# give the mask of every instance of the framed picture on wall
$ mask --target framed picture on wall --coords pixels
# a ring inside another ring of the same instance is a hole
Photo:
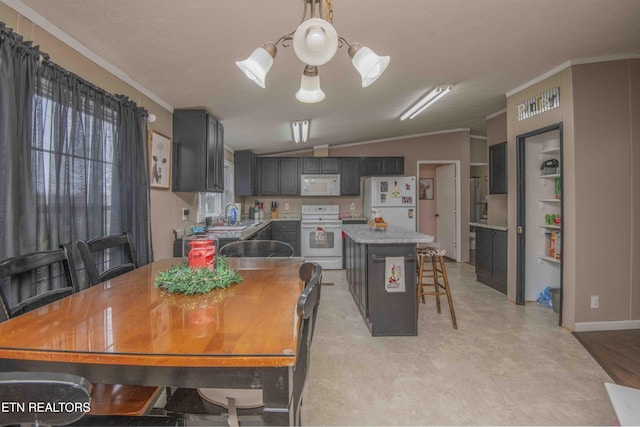
[[[419,181],[419,200],[433,200],[434,196],[434,178],[420,178]]]
[[[171,139],[152,130],[150,138],[150,153],[149,157],[150,163],[150,185],[152,188],[169,189],[170,185],[171,163],[170,154],[171,156]]]

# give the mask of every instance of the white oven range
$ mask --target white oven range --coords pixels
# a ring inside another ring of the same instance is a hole
[[[339,216],[339,205],[303,205],[301,211],[301,254],[305,259],[305,261],[316,262],[321,265],[324,269],[342,269],[342,221]]]

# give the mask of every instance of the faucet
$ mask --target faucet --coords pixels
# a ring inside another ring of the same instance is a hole
[[[235,215],[233,215],[234,223],[236,222],[237,218],[237,211],[235,205],[235,203],[227,203],[224,208],[224,218],[225,222],[229,225],[231,225],[230,220],[230,213],[235,211]]]

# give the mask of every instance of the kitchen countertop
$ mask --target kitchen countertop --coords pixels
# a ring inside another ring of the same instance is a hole
[[[372,244],[404,244],[429,243],[434,241],[434,236],[424,234],[389,225],[386,230],[378,230],[372,229],[369,225],[359,224],[343,224],[343,231],[352,239],[357,243]]]
[[[470,222],[469,225],[473,227],[477,227],[490,229],[502,231],[507,231],[508,229],[509,228],[505,225],[495,225],[483,223]]]

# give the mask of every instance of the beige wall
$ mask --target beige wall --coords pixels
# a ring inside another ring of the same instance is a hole
[[[124,94],[156,116],[157,121],[149,125],[149,129],[154,130],[170,138],[172,137],[172,113],[143,94],[48,33],[4,4],[0,2],[0,21],[6,22],[7,26],[23,36],[25,40],[32,40],[35,45],[40,45],[42,51],[48,53],[54,62],[111,93]],[[191,193],[173,193],[168,190],[151,189],[151,215],[152,243],[155,260],[172,256],[173,228],[182,228],[189,223],[181,220],[181,207],[189,207],[195,216],[195,195]]]
[[[563,202],[564,206],[563,263],[563,325],[572,329],[606,329],[615,322],[640,320],[640,256],[637,249],[639,240],[638,223],[640,204],[637,197],[640,175],[638,171],[640,120],[640,60],[622,60],[572,66],[508,98],[507,103],[508,163],[515,166],[516,157],[515,148],[516,136],[559,122],[563,122]],[[525,100],[555,86],[560,86],[561,107],[518,122],[516,116],[516,105]],[[516,236],[515,232],[517,205],[515,174],[509,174],[508,216],[510,227],[509,244],[508,277],[508,298],[514,301],[516,282]],[[590,309],[590,295],[599,295],[600,309]]]
[[[638,196],[640,187],[640,168],[636,166],[632,170],[632,207],[634,214],[634,225],[630,231],[631,238],[634,243],[631,261],[631,274],[632,278],[631,297],[631,311],[633,319],[638,319],[640,315],[640,251],[637,245],[640,240],[640,226],[638,226],[637,218],[640,212],[640,197]],[[633,76],[630,82],[630,110],[631,122],[633,125],[633,129],[631,133],[632,157],[632,165],[640,165],[640,60],[630,61],[630,76]]]
[[[576,322],[589,322],[640,319],[640,311],[631,309],[639,304],[640,277],[637,270],[639,241],[634,239],[633,231],[640,225],[640,212],[637,208],[638,180],[638,164],[634,163],[634,154],[640,148],[631,136],[640,132],[640,112],[637,107],[633,110],[631,94],[640,85],[639,60],[623,60],[573,66],[573,87],[576,164],[575,174],[576,190],[576,209],[580,214],[576,216],[576,285]],[[590,308],[590,295],[599,295],[600,308],[596,310]]]
[[[575,211],[575,162],[573,128],[573,94],[570,68],[566,69],[522,91],[507,98],[507,136],[509,173],[508,178],[508,222],[510,227],[508,233],[508,299],[514,302],[516,297],[517,213],[517,177],[515,168],[516,162],[516,136],[563,121],[563,202],[564,206],[563,221],[563,325],[573,329],[575,322]],[[517,120],[516,112],[517,105],[527,99],[556,86],[560,87],[560,107],[521,121]]]

